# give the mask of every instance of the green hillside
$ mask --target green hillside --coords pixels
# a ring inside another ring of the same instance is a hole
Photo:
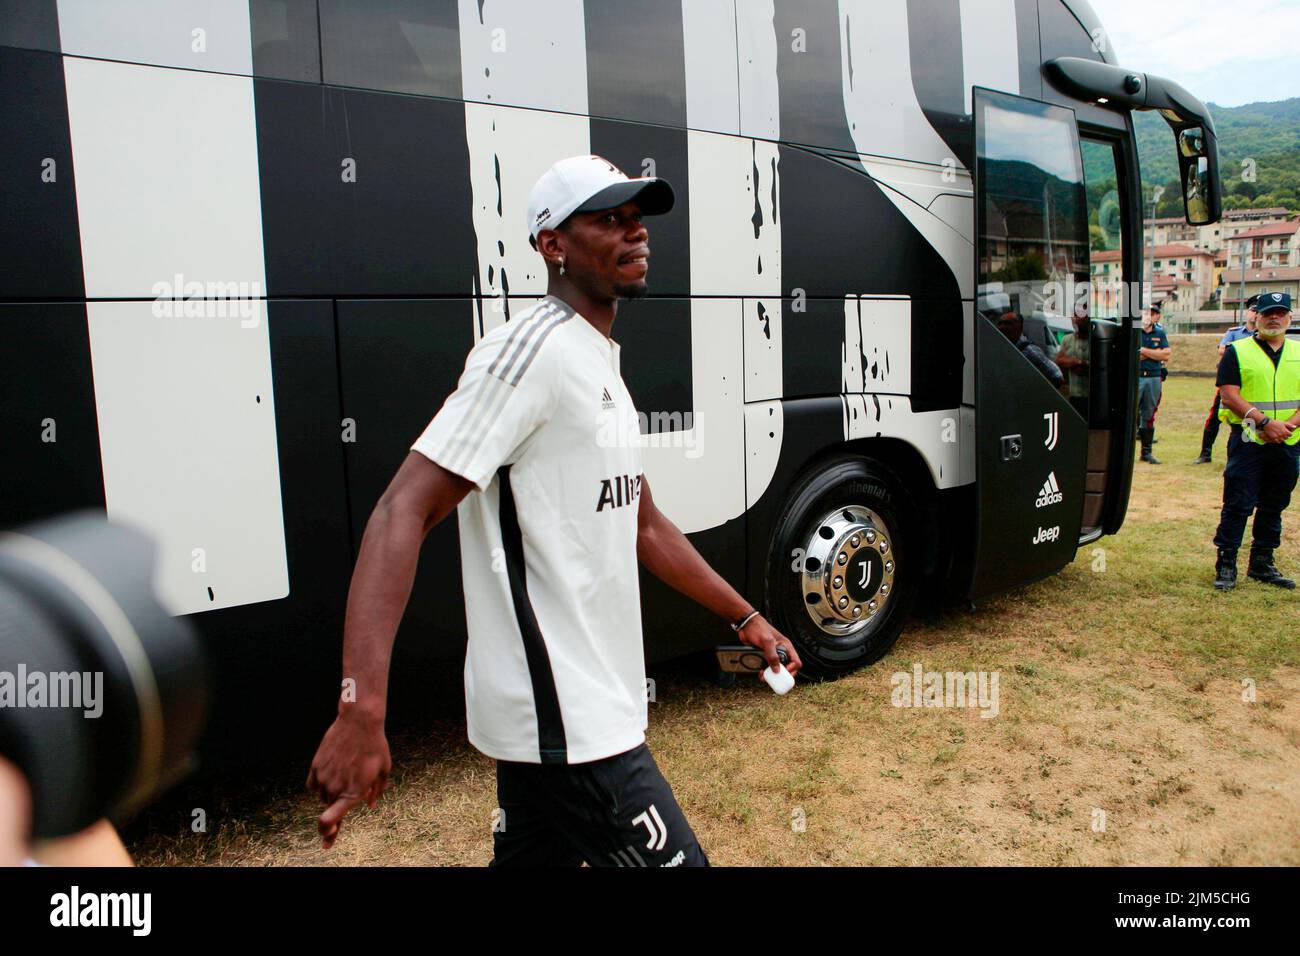
[[[1300,97],[1276,102],[1248,104],[1232,108],[1210,105],[1219,139],[1221,175],[1225,192],[1225,208],[1284,206],[1300,210]],[[1182,206],[1178,190],[1177,163],[1172,133],[1167,123],[1155,112],[1134,113],[1143,182],[1146,191],[1156,184],[1168,184],[1157,213],[1162,216],[1182,215]],[[1243,180],[1245,160],[1253,160],[1255,182]]]

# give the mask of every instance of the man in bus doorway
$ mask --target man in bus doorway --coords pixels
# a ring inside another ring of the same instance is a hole
[[[464,667],[468,738],[496,763],[498,816],[493,822],[494,865],[703,866],[709,862],[645,742],[648,706],[637,565],[730,622],[740,641],[760,649],[771,668],[780,670],[779,646],[793,675],[801,666],[794,646],[707,564],[680,530],[656,507],[642,469],[638,416],[620,374],[619,347],[609,336],[620,300],[645,296],[650,250],[643,216],[669,212],[674,192],[662,178],[632,179],[598,155],[558,161],[540,178],[529,197],[526,231],[546,265],[549,294],[482,337],[469,354],[457,387],[419,437],[368,521],[352,580],[345,619],[344,676],[355,680],[355,693],[344,697],[313,761],[307,785],[330,804],[317,821],[325,847],[331,846],[349,809],[382,795],[391,763],[383,729],[389,664],[394,638],[411,590],[422,541],[431,527],[457,508],[469,648]]]
[[[1017,311],[1006,311],[997,321],[997,327],[1053,386],[1058,389],[1064,385],[1064,378],[1060,369],[1039,346],[1032,343],[1024,333],[1024,319]]]
[[[1295,589],[1295,581],[1283,576],[1274,563],[1274,551],[1281,545],[1282,513],[1287,508],[1297,480],[1300,457],[1300,343],[1285,341],[1291,318],[1291,299],[1288,293],[1260,293],[1257,305],[1257,329],[1254,335],[1230,344],[1220,362],[1217,381],[1221,394],[1221,418],[1231,426],[1220,523],[1214,539],[1217,550],[1215,587],[1224,591],[1236,586],[1237,554],[1248,517],[1254,512],[1248,577],[1286,589]]]
[[[1056,363],[1066,377],[1069,401],[1083,419],[1088,422],[1089,413],[1090,339],[1091,323],[1087,303],[1075,307],[1072,319],[1074,331],[1063,338],[1055,358]]]
[[[1162,464],[1152,453],[1155,427],[1155,419],[1162,392],[1162,382],[1164,377],[1163,364],[1170,359],[1171,350],[1167,336],[1159,321],[1161,311],[1159,305],[1153,305],[1143,312],[1140,351],[1138,394],[1138,436],[1141,443],[1141,461],[1151,464]]]
[[[1230,344],[1242,338],[1250,338],[1255,333],[1257,315],[1255,309],[1259,297],[1257,293],[1246,300],[1243,324],[1229,329],[1223,336],[1218,347],[1218,355],[1221,360]],[[1203,464],[1212,462],[1212,452],[1220,429],[1221,421],[1219,416],[1221,396],[1216,387],[1211,409],[1203,430],[1201,453],[1191,464]]]

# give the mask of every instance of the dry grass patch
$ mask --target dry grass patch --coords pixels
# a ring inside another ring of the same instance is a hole
[[[1023,864],[1300,865],[1300,599],[1247,581],[1232,595],[1212,591],[1212,537],[1221,498],[1221,465],[1191,466],[1212,388],[1204,379],[1169,379],[1158,422],[1160,466],[1137,465],[1128,522],[1120,534],[1085,549],[1062,574],[980,607],[914,623],[892,653],[872,668],[778,698],[754,680],[718,689],[681,666],[656,669],[658,702],[651,705],[650,745],[713,862],[728,865]],[[127,835],[143,864],[302,865],[483,865],[491,856],[490,820],[495,803],[493,764],[465,744],[463,724],[447,722],[391,742],[397,770],[390,791],[375,809],[354,814],[334,850],[320,851],[315,836],[316,804],[295,785],[259,793],[234,780],[227,794],[211,794],[208,835],[189,834],[186,821],[148,820]],[[895,708],[891,703],[891,675],[920,662],[927,671],[998,671],[999,715],[985,720],[976,709]],[[1300,514],[1291,508],[1279,562],[1300,573]],[[1255,682],[1257,701],[1243,701],[1243,679]],[[1105,572],[1094,571],[1096,548],[1104,550]]]

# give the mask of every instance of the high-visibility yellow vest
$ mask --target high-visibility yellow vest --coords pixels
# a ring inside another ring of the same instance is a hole
[[[1285,341],[1276,367],[1260,344],[1251,337],[1232,342],[1229,347],[1235,349],[1241,373],[1240,393],[1243,400],[1270,418],[1286,421],[1300,408],[1300,344],[1289,340]],[[1242,424],[1243,418],[1221,403],[1219,415],[1221,420],[1238,425]],[[1291,445],[1300,442],[1300,429],[1296,429],[1285,443]],[[1254,429],[1247,428],[1242,435],[1248,440],[1254,441]]]

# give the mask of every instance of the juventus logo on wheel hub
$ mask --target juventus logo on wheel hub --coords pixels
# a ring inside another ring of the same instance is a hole
[[[837,509],[824,517],[812,534],[801,566],[802,588],[808,613],[820,630],[831,635],[844,636],[860,630],[876,617],[889,598],[894,585],[895,564],[890,532],[876,513],[865,507],[855,505]]]

